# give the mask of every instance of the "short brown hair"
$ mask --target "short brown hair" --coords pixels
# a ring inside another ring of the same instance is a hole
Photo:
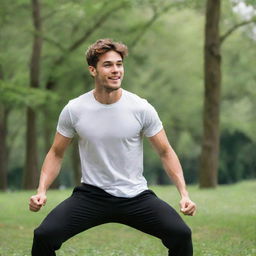
[[[120,54],[122,58],[122,59],[128,55],[128,47],[124,44],[119,42],[115,42],[111,39],[105,38],[107,39],[100,39],[98,40],[93,44],[89,46],[86,52],[86,59],[89,66],[93,66],[96,67],[98,61],[100,56],[105,53],[112,50]]]

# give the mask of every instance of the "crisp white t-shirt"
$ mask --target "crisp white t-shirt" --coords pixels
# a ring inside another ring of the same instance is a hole
[[[122,96],[118,101],[112,104],[102,104],[95,99],[92,90],[72,100],[65,106],[60,115],[57,127],[57,131],[64,136],[71,138],[77,133],[79,140],[79,150],[81,162],[82,175],[81,182],[96,186],[117,197],[133,197],[145,190],[148,189],[146,180],[143,175],[143,135],[150,137],[158,133],[162,128],[162,124],[155,109],[147,101],[132,93],[122,89]]]

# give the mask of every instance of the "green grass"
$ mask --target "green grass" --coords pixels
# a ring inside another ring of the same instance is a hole
[[[246,181],[234,185],[220,186],[216,189],[206,190],[199,190],[197,186],[189,186],[190,196],[198,204],[198,210],[197,215],[193,217],[183,216],[184,219],[192,229],[193,233],[194,251],[194,256],[256,256],[256,181]],[[58,256],[129,256],[162,256],[167,255],[167,251],[159,239],[153,237],[131,228],[123,225],[110,223],[93,228],[74,237],[67,241],[57,253]],[[30,250],[32,239],[33,229],[40,224],[42,220],[51,209],[65,198],[70,195],[71,190],[66,190],[62,191],[48,191],[48,203],[39,213],[33,213],[28,210],[28,201],[33,192],[28,191],[4,193],[0,193],[0,256],[21,256],[30,255]],[[174,186],[153,186],[152,188],[159,197],[171,204],[178,211],[179,196]]]

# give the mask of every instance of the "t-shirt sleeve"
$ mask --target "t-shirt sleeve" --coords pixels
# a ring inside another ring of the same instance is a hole
[[[76,132],[72,123],[71,115],[69,109],[68,105],[66,105],[61,112],[59,118],[57,126],[57,132],[58,132],[62,135],[69,138],[73,138]]]
[[[157,134],[163,127],[162,123],[155,109],[152,105],[147,102],[145,111],[144,118],[143,134],[147,137],[151,137]]]

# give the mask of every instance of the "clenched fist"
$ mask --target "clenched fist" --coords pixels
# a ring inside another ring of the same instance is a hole
[[[29,205],[29,209],[34,212],[36,212],[40,210],[42,206],[44,206],[46,204],[47,198],[45,194],[43,193],[41,194],[34,195],[30,197]]]
[[[183,197],[180,202],[180,211],[185,215],[194,216],[196,212],[196,208],[197,208],[195,203],[188,198],[190,197]]]

